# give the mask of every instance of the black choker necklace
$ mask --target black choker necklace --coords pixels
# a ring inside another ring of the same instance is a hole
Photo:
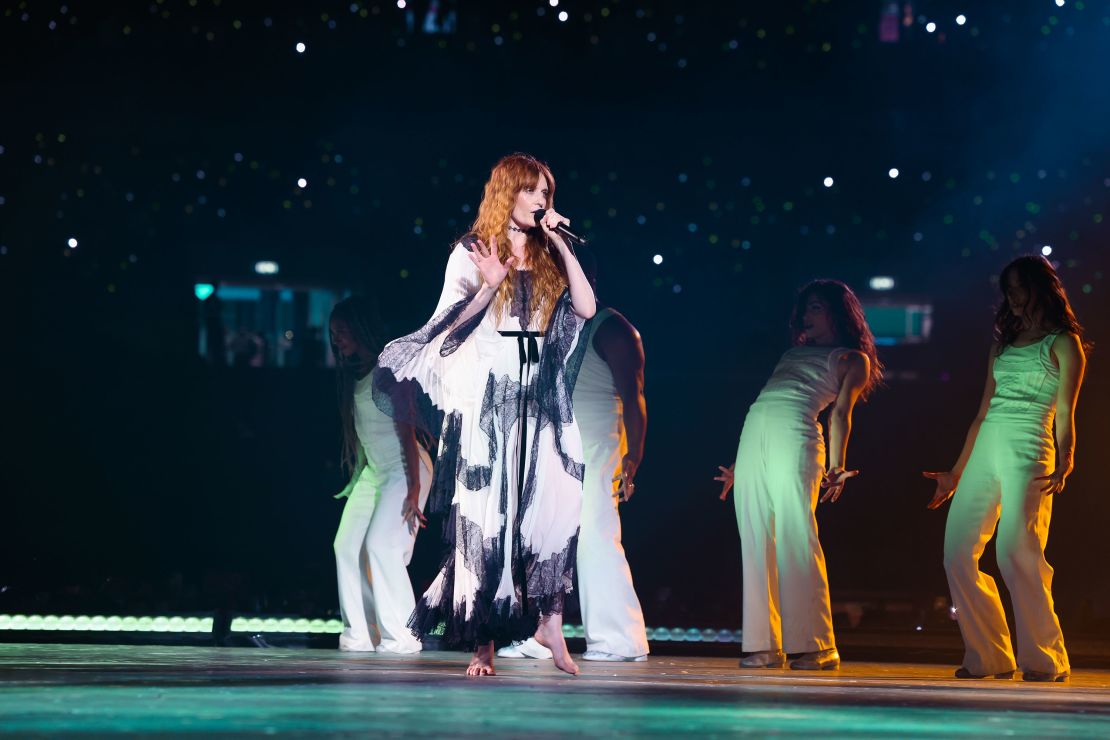
[[[519,228],[513,224],[510,224],[508,228],[510,229],[508,230],[514,231],[520,233],[527,233],[527,230]]]

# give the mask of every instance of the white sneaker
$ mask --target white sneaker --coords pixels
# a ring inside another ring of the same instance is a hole
[[[601,651],[597,650],[588,650],[581,656],[583,660],[605,662],[646,662],[648,658],[647,654],[643,655],[629,657]]]
[[[372,642],[368,641],[364,641],[354,640],[341,635],[339,639],[339,650],[347,652],[376,652],[375,648]]]
[[[500,649],[496,653],[497,657],[508,658],[551,659],[552,655],[551,651],[537,642],[533,637],[525,641],[515,641],[510,645]]]

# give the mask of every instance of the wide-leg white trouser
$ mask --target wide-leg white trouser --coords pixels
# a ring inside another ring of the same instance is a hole
[[[388,652],[409,653],[421,651],[421,644],[406,626],[415,606],[415,599],[407,570],[413,552],[415,536],[401,516],[408,485],[403,471],[390,471],[383,481],[377,481],[368,469],[364,469],[346,503],[334,542],[339,598],[344,630],[340,637],[340,647],[364,650],[377,649]],[[420,507],[424,508],[431,484],[431,463],[423,454],[420,467],[421,489]]]
[[[1033,480],[1054,470],[1054,447],[1049,432],[1037,421],[994,422],[984,421],[949,510],[944,541],[944,564],[966,651],[963,666],[973,674],[984,675],[1015,670],[1015,657],[996,581],[979,570],[979,560],[997,528],[996,554],[999,568],[1013,602],[1018,649],[1016,665],[1026,670],[1057,674],[1070,669],[1060,625],[1054,610],[1051,588],[1053,570],[1044,557],[1054,497],[1040,493],[1045,481]]]

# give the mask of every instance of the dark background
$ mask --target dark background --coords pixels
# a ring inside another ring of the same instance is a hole
[[[439,3],[439,20],[457,14],[453,33],[422,32],[427,3],[341,2],[289,5],[179,0],[145,3],[0,2],[0,272],[5,300],[0,612],[146,613],[231,607],[245,612],[323,615],[336,609],[331,541],[341,510],[334,380],[327,368],[221,368],[198,357],[195,282],[245,279],[260,258],[281,263],[274,284],[327,286],[375,295],[395,336],[419,326],[434,308],[449,245],[472,221],[489,167],[503,154],[523,149],[549,161],[558,181],[557,206],[597,245],[602,299],[624,312],[642,332],[648,359],[649,440],[635,499],[623,507],[624,540],[649,625],[735,627],[739,622],[739,551],[732,506],[717,501],[716,466],[732,460],[744,413],[787,343],[786,320],[796,287],[816,276],[839,277],[864,298],[931,301],[935,330],[926,344],[882,348],[888,386],[857,413],[849,460],[864,471],[837,504],[818,511],[834,601],[864,599],[930,605],[947,591],[940,562],[945,513],[924,510],[932,491],[918,471],[944,468],[956,459],[981,391],[1000,269],[1010,258],[1048,246],[1095,347],[1079,407],[1077,468],[1055,509],[1049,555],[1064,629],[1087,629],[1108,617],[1106,419],[1110,402],[1101,349],[1107,338],[1106,223],[1110,194],[1109,2],[904,3],[894,6],[898,41],[879,40],[885,2],[800,1],[737,3],[611,0]],[[439,558],[435,531],[421,537],[411,573],[418,587],[430,580]],[[893,296],[867,289],[875,274],[895,277]]]

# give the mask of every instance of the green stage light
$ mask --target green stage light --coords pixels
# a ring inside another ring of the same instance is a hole
[[[182,633],[206,633],[212,631],[213,620],[209,617],[193,617],[169,616],[149,617],[90,615],[17,615],[0,614],[0,631],[62,631],[85,632],[153,632]]]
[[[277,618],[263,618],[237,617],[232,621],[231,632],[247,632],[251,633],[260,632],[289,633],[338,634],[343,631],[343,626],[340,620]]]

